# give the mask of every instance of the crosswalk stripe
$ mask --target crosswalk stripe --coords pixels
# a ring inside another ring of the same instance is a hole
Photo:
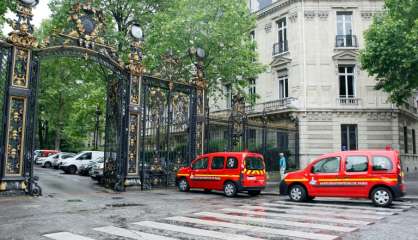
[[[230,228],[247,231],[257,232],[267,234],[271,234],[292,237],[302,238],[316,240],[333,240],[339,238],[339,236],[324,234],[311,233],[307,232],[288,230],[254,226],[249,225],[232,223],[228,222],[222,222],[214,220],[208,220],[186,217],[179,216],[175,217],[170,217],[165,219],[174,221],[190,223],[205,225],[221,227]]]
[[[87,237],[82,236],[80,235],[74,234],[67,232],[57,232],[59,233],[55,233],[43,235],[44,237],[56,240],[94,240],[94,239]]]
[[[303,214],[320,215],[324,215],[336,217],[342,217],[346,218],[347,217],[357,219],[367,219],[380,220],[385,218],[381,216],[371,215],[361,214],[345,213],[329,211],[326,211],[322,210],[316,211],[312,209],[308,211],[305,209],[280,209],[276,207],[252,206],[254,205],[244,205],[240,208],[253,209],[265,211],[282,211],[285,213]]]
[[[405,209],[393,208],[381,208],[370,206],[371,207],[361,206],[349,206],[337,204],[328,204],[317,202],[314,203],[300,202],[280,201],[276,201],[276,203],[280,203],[292,205],[297,205],[316,206],[325,206],[337,208],[348,209],[354,209],[371,210],[375,210],[387,212],[401,212],[405,211]]]
[[[179,232],[193,235],[219,239],[228,240],[232,239],[249,240],[260,240],[260,238],[256,238],[248,236],[228,233],[223,233],[221,232],[202,229],[190,227],[180,226],[171,224],[149,221],[141,221],[143,222],[139,222],[133,223],[133,224],[145,227],[153,228],[170,231]]]
[[[247,216],[239,216],[219,213],[205,212],[201,212],[199,213],[195,213],[195,215],[202,216],[212,217],[220,219],[234,220],[243,221],[251,223],[259,223],[268,224],[289,226],[298,227],[303,227],[316,229],[329,230],[341,232],[352,232],[358,230],[358,228],[352,227],[347,227],[337,226],[322,224],[311,223],[291,221],[275,219],[260,218],[256,218]]]
[[[225,208],[220,210],[233,213],[239,213],[250,214],[260,216],[269,216],[274,217],[289,218],[296,219],[309,220],[313,220],[325,222],[338,223],[344,224],[361,225],[369,225],[373,223],[374,222],[358,220],[353,220],[337,218],[321,216],[300,215],[293,214],[277,213],[267,212],[263,212],[251,210],[240,209],[234,208]]]
[[[296,206],[284,204],[274,203],[264,203],[261,205],[270,206],[279,207],[303,209],[307,209],[312,210],[310,209],[321,210],[335,210],[335,208],[329,207],[325,207],[317,206],[311,207],[300,205]],[[394,212],[383,212],[367,210],[363,210],[357,209],[359,210],[353,209],[338,209],[338,212],[348,213],[365,214],[385,215],[392,215],[397,214]],[[282,209],[285,210],[287,209]]]
[[[113,235],[128,238],[140,240],[146,239],[149,240],[178,240],[175,238],[167,237],[158,235],[141,232],[134,230],[130,230],[122,228],[112,226],[108,226],[106,227],[94,228],[93,230]]]

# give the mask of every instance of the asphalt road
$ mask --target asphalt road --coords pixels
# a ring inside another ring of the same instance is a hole
[[[48,240],[52,239],[63,240],[78,240],[165,239],[161,236],[178,239],[298,239],[308,238],[321,240],[338,238],[347,239],[418,239],[418,211],[414,203],[396,203],[392,209],[376,209],[367,201],[355,201],[328,199],[322,199],[303,205],[295,204],[277,196],[268,196],[250,197],[244,194],[234,198],[226,198],[220,193],[205,193],[198,191],[187,193],[180,193],[173,189],[165,189],[141,192],[133,191],[114,193],[102,188],[86,177],[63,174],[59,171],[48,169],[36,169],[34,174],[39,175],[44,195],[38,198],[25,197],[0,198],[0,240]]]

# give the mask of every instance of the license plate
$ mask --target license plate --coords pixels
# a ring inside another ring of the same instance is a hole
[[[256,180],[256,177],[247,177],[247,180]]]

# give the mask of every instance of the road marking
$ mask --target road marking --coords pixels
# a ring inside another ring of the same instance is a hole
[[[281,211],[285,213],[304,214],[308,213],[314,215],[324,215],[336,217],[350,218],[359,219],[366,219],[381,220],[385,218],[381,216],[372,215],[360,214],[348,213],[344,213],[329,211],[318,210],[316,211],[312,209],[308,211],[305,209],[282,209],[275,207],[254,206],[250,205],[244,205],[239,207],[243,208],[259,210],[264,211]]]
[[[215,220],[208,220],[177,216],[179,217],[170,217],[165,219],[169,220],[183,222],[187,223],[191,223],[204,225],[231,228],[246,231],[259,232],[257,233],[271,234],[290,237],[302,238],[316,240],[333,240],[339,238],[339,236],[324,234],[311,233],[307,232],[289,230],[281,229],[277,229],[264,227],[260,227],[251,225],[239,224],[227,222],[223,222]]]
[[[311,223],[291,221],[281,220],[277,219],[257,218],[252,217],[248,216],[240,216],[224,214],[220,213],[204,212],[196,213],[194,215],[202,216],[213,217],[221,219],[235,220],[256,223],[270,224],[298,227],[303,227],[316,229],[329,230],[343,232],[352,232],[358,230],[358,228],[352,227],[345,227],[337,226],[322,224]]]
[[[149,221],[141,221],[143,222],[139,222],[133,223],[133,224],[145,227],[153,228],[170,231],[179,232],[193,235],[219,239],[228,240],[232,239],[249,240],[260,240],[260,238],[256,238],[248,236],[235,234],[225,233],[220,232],[218,231],[214,231],[196,228],[191,227],[179,226],[171,224],[157,222]]]
[[[44,237],[56,240],[94,240],[94,239],[87,237],[82,236],[80,235],[74,234],[67,232],[58,232],[60,233],[56,233],[43,235]]]
[[[353,220],[337,218],[321,216],[317,216],[301,215],[290,214],[280,213],[262,212],[260,211],[248,210],[233,208],[225,208],[220,210],[233,213],[241,213],[254,215],[261,216],[269,216],[274,217],[298,219],[305,220],[312,220],[325,222],[338,223],[346,224],[359,225],[369,225],[373,223],[374,222],[358,220]]]
[[[337,208],[348,209],[355,209],[368,210],[372,210],[388,212],[402,212],[406,210],[407,209],[401,208],[380,208],[372,206],[368,207],[364,206],[350,206],[338,204],[329,204],[317,202],[313,203],[301,202],[281,201],[276,201],[276,203],[280,203],[292,205],[298,205],[317,206],[324,206]]]
[[[309,209],[309,210],[313,209],[318,210],[316,209],[325,210],[335,210],[335,208],[330,207],[312,206],[308,206],[300,205],[296,206],[284,204],[274,203],[264,203],[261,205],[270,206],[279,207],[303,209]],[[383,212],[368,210],[363,210],[357,209],[359,210],[353,209],[338,209],[338,212],[349,213],[362,214],[366,214],[385,215],[393,215],[398,213],[392,212]],[[283,209],[284,211],[287,209]]]
[[[112,226],[108,226],[106,227],[94,228],[93,230],[117,236],[123,237],[140,240],[144,239],[151,240],[177,240],[176,238],[172,238],[163,236],[141,232],[134,230],[130,230],[122,228]]]

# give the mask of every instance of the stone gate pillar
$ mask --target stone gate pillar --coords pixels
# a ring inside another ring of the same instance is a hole
[[[18,191],[31,192],[32,188],[32,179],[33,143],[34,110],[38,69],[38,62],[34,60],[31,50],[37,46],[36,38],[32,35],[33,31],[33,27],[31,23],[32,17],[32,7],[37,4],[37,0],[27,1],[18,1],[16,13],[17,15],[17,20],[8,20],[8,23],[12,26],[13,30],[9,35],[6,43],[1,44],[3,48],[9,48],[9,53],[7,60],[8,72],[0,72],[0,74],[7,74],[7,78],[4,87],[4,93],[2,127],[1,143],[0,172],[0,192],[5,191]]]

